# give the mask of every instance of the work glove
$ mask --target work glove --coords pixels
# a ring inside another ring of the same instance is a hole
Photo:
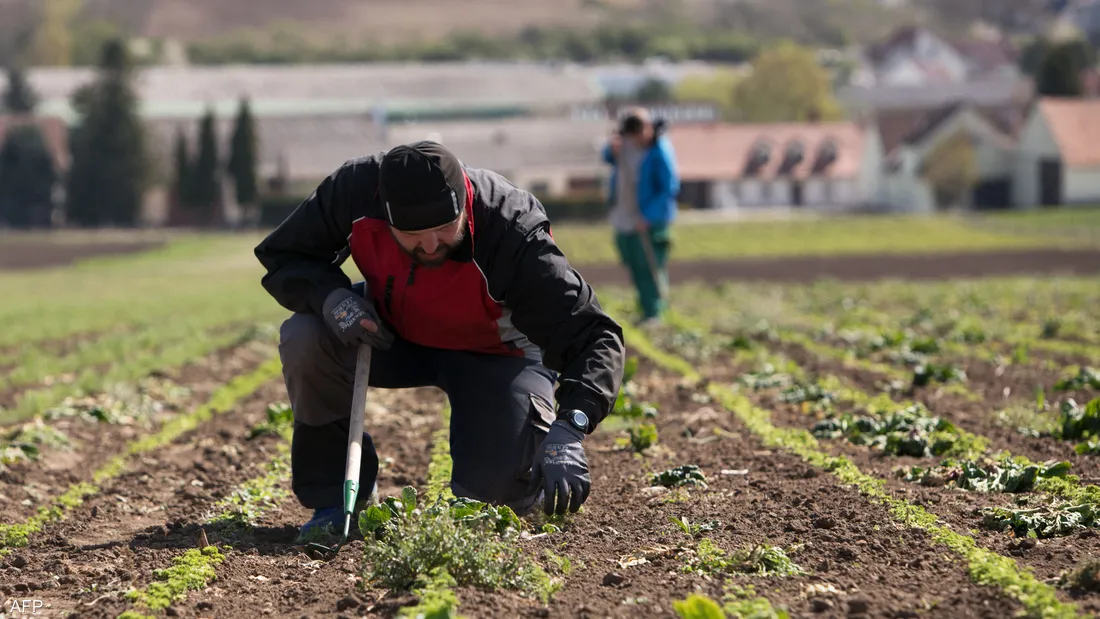
[[[576,512],[588,497],[591,483],[585,452],[582,443],[585,434],[564,420],[558,420],[552,424],[533,462],[532,471],[532,482],[536,490],[541,485],[544,490],[544,512],[548,515],[563,515],[568,507],[569,511]]]
[[[394,340],[394,336],[383,324],[376,310],[370,301],[349,289],[340,288],[331,292],[326,298],[323,305],[322,318],[344,345],[367,344],[378,350],[389,350]],[[377,331],[372,332],[360,323],[364,318],[377,324]]]

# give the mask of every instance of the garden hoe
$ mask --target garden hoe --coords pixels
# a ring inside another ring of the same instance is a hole
[[[347,452],[344,488],[344,510],[345,520],[342,537],[339,542],[330,547],[314,542],[307,545],[307,549],[317,550],[327,554],[336,552],[347,541],[358,496],[366,400],[372,353],[372,347],[368,344],[359,344],[358,355],[354,381],[354,386]]]
[[[659,276],[658,267],[656,256],[651,240],[646,231],[639,233],[645,253],[650,273],[658,289],[658,295],[663,302],[668,303],[668,296],[667,281]]]

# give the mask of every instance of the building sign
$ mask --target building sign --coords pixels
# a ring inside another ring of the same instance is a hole
[[[621,101],[613,101],[602,104],[590,104],[572,107],[571,118],[575,120],[598,121],[620,120],[628,108],[635,107],[641,107],[647,110],[653,119],[663,119],[671,123],[716,122],[721,119],[716,104],[704,102],[672,103],[636,103]]]

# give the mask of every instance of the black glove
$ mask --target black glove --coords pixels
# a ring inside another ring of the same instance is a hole
[[[564,420],[558,420],[552,424],[533,462],[532,471],[532,480],[534,487],[543,486],[545,492],[544,503],[544,514],[564,514],[567,508],[575,513],[588,497],[591,485],[588,467],[582,442],[585,434]]]
[[[323,304],[322,318],[345,345],[356,345],[364,343],[380,350],[388,350],[394,340],[393,334],[387,330],[373,305],[369,300],[346,288],[339,288],[330,293]],[[362,326],[360,320],[369,319],[378,325],[378,331],[373,333]]]

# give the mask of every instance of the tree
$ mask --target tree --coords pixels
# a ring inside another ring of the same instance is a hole
[[[635,99],[640,102],[666,102],[673,99],[673,95],[672,90],[668,83],[661,79],[657,78],[649,78],[638,87],[635,95]]]
[[[33,112],[38,102],[38,97],[31,87],[22,68],[14,64],[8,67],[7,76],[8,84],[0,103],[0,109],[17,114],[28,114]]]
[[[790,42],[783,42],[761,52],[753,62],[752,73],[737,84],[734,91],[733,102],[739,119],[748,122],[796,122],[814,119],[827,120],[837,120],[843,117],[843,110],[833,94],[830,75],[818,62],[812,50],[807,49]]]
[[[177,128],[174,145],[174,173],[172,185],[172,194],[173,212],[178,213],[186,210],[193,205],[193,192],[191,167],[189,150],[186,136],[182,128]]]
[[[72,222],[85,227],[105,225],[133,226],[137,224],[150,171],[149,167],[145,131],[138,113],[138,99],[131,85],[131,65],[122,40],[115,39],[103,46],[97,79],[74,94],[73,105],[81,118],[71,137],[72,162],[68,177],[67,198],[67,218]]]
[[[67,66],[71,63],[73,43],[72,30],[77,13],[81,7],[81,0],[39,0],[40,20],[34,35],[34,39],[31,45],[32,63],[36,65],[57,66]]]
[[[257,175],[258,157],[258,142],[249,100],[245,97],[240,102],[230,146],[230,154],[227,168],[234,181],[236,201],[250,217],[257,201],[259,188]]]
[[[221,188],[217,140],[215,129],[215,118],[213,110],[208,108],[200,121],[200,132],[197,158],[192,171],[193,187],[193,212],[204,224],[211,224],[217,213],[221,195]]]
[[[48,225],[53,207],[53,190],[58,177],[52,156],[43,137],[40,127],[32,122],[11,127],[0,147],[0,222],[16,228],[24,228]]]
[[[724,120],[734,120],[737,116],[734,98],[736,87],[743,77],[731,69],[717,69],[710,76],[694,75],[685,77],[677,83],[674,91],[675,99],[682,102],[703,102],[715,104]]]
[[[979,179],[977,156],[971,136],[966,131],[960,131],[943,140],[930,151],[924,159],[921,171],[922,178],[929,183],[933,190],[937,205],[942,208],[958,205],[968,201],[969,194]]]
[[[1079,39],[1070,39],[1061,41],[1049,43],[1043,51],[1036,76],[1036,88],[1039,94],[1045,96],[1062,96],[1073,97],[1082,95],[1081,72],[1093,63],[1093,53],[1090,47]]]

